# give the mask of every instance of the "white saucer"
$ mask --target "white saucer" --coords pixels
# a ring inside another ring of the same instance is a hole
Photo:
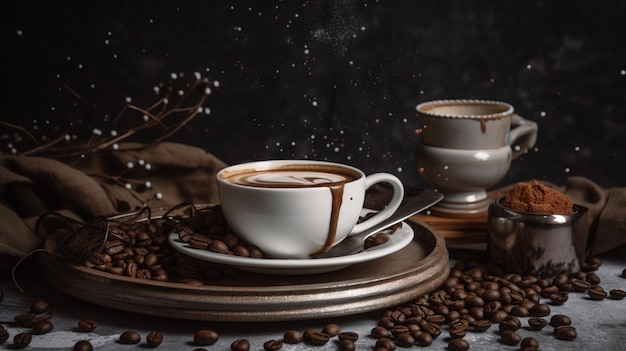
[[[341,257],[310,259],[289,259],[255,258],[244,257],[217,253],[207,250],[196,249],[179,240],[178,233],[172,232],[169,236],[169,242],[175,249],[189,256],[202,260],[231,265],[248,272],[278,275],[298,275],[324,273],[339,270],[354,264],[373,260],[393,253],[405,247],[413,240],[414,230],[404,221],[401,226],[393,234],[389,234],[390,240],[383,244],[378,245],[358,253]]]

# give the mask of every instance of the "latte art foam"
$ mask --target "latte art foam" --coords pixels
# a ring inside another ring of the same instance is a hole
[[[307,187],[328,186],[334,184],[344,183],[353,180],[354,178],[342,174],[319,171],[313,171],[309,170],[303,171],[280,171],[272,170],[263,172],[243,173],[234,175],[227,178],[229,182],[242,185],[262,187]]]

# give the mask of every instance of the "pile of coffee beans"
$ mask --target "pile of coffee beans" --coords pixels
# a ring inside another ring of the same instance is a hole
[[[576,329],[568,316],[561,314],[554,314],[549,320],[545,319],[552,314],[552,306],[558,306],[566,303],[571,293],[587,294],[588,300],[598,300],[606,298],[600,279],[595,272],[602,263],[596,258],[591,258],[583,265],[586,270],[569,275],[561,274],[551,278],[543,278],[513,274],[499,276],[491,275],[485,267],[474,260],[457,262],[452,268],[449,276],[442,286],[428,295],[407,304],[383,311],[376,327],[372,328],[371,335],[379,340],[389,350],[396,346],[407,347],[413,345],[428,346],[447,330],[449,335],[448,350],[459,351],[470,349],[470,343],[463,337],[468,333],[481,333],[497,326],[501,344],[513,346],[521,345],[522,350],[538,350],[539,346],[536,339],[531,337],[522,338],[518,331],[524,326],[521,318],[527,318],[528,330],[538,331],[549,325],[553,328],[553,334],[556,339],[572,341],[577,338]],[[617,300],[623,299],[624,289],[612,289],[608,297]]]
[[[509,274],[501,276],[491,275],[485,267],[476,260],[466,260],[455,263],[447,279],[440,287],[429,294],[410,302],[381,311],[367,338],[372,340],[372,347],[377,351],[392,350],[398,348],[427,347],[444,334],[449,351],[467,351],[471,346],[466,336],[471,333],[482,333],[496,328],[500,344],[518,347],[522,350],[539,350],[540,346],[536,338],[525,334],[551,327],[553,336],[558,340],[572,341],[577,338],[576,326],[569,316],[552,310],[568,302],[570,294],[581,294],[591,301],[602,299],[623,300],[626,293],[623,289],[610,289],[608,294],[602,294],[601,279],[595,272],[602,262],[592,258],[584,266],[591,271],[581,271],[570,275],[560,274],[551,278],[542,278]],[[231,341],[230,347],[231,351],[245,351],[262,348],[267,351],[281,350],[285,344],[305,344],[312,347],[325,345],[334,341],[339,351],[351,351],[356,349],[356,343],[361,335],[352,331],[344,331],[338,324],[330,323],[320,329],[308,328],[302,331],[293,329],[285,331],[281,339],[266,340],[262,345],[251,345],[247,338],[241,338]],[[26,348],[36,336],[52,331],[54,327],[52,320],[56,308],[48,299],[38,298],[33,301],[26,312],[15,316],[11,323],[31,330],[14,334],[12,348]],[[121,344],[138,344],[148,348],[155,348],[162,344],[166,334],[160,331],[151,331],[143,337],[138,331],[127,330],[120,333],[117,342]],[[201,329],[194,332],[188,343],[197,346],[199,351],[218,342],[220,335],[216,330]],[[93,332],[99,324],[94,319],[80,319],[74,332]],[[90,351],[94,348],[88,340],[80,340],[75,343],[73,351]],[[4,326],[0,323],[0,345],[11,338]]]
[[[477,259],[467,259],[455,263],[444,283],[431,293],[407,303],[381,311],[367,338],[372,340],[373,348],[380,351],[417,346],[427,347],[444,334],[449,351],[466,351],[472,346],[465,337],[471,333],[482,333],[495,328],[499,334],[499,342],[505,345],[518,346],[523,350],[540,350],[537,339],[523,334],[519,330],[540,331],[550,326],[555,339],[572,341],[578,338],[574,322],[565,314],[553,313],[552,309],[567,303],[572,294],[580,294],[590,301],[609,299],[622,300],[626,295],[623,289],[603,289],[600,277],[595,273],[601,265],[601,260],[590,258],[581,265],[581,271],[573,274],[559,274],[553,277],[522,276],[517,274],[494,275],[490,273],[485,264]],[[89,252],[83,264],[94,269],[140,279],[149,279],[187,284],[201,284],[224,276],[236,278],[238,271],[232,267],[194,259],[173,250],[167,241],[167,237],[173,230],[177,231],[180,239],[195,247],[222,253],[253,257],[263,257],[259,250],[242,242],[230,232],[218,205],[198,210],[194,209],[186,216],[165,216],[149,220],[137,220],[136,216],[109,221],[106,233],[94,233],[103,239],[97,249]],[[306,343],[311,346],[321,346],[333,341],[341,351],[355,350],[359,335],[351,331],[342,331],[338,324],[329,324],[320,329],[287,330],[281,339],[266,340],[262,345],[253,345],[245,338],[233,340],[229,348],[234,351],[246,351],[251,349],[280,350],[284,344]],[[12,322],[31,331],[14,334],[12,348],[26,348],[33,338],[53,330],[54,307],[48,299],[41,298],[33,301],[27,312],[16,316]],[[152,349],[161,345],[166,336],[160,331],[151,331],[142,338],[138,331],[129,330],[119,333],[118,344],[139,344]],[[221,336],[215,330],[204,329],[195,331],[188,341],[200,350],[217,342]],[[99,325],[94,319],[83,319],[77,322],[76,332],[92,332]],[[76,351],[89,351],[93,348],[89,340],[80,340],[73,346]],[[0,344],[7,342],[11,336],[1,322],[0,327]],[[385,235],[378,235],[367,246],[386,242]],[[76,252],[59,252],[62,257],[78,257]],[[621,274],[626,279],[626,268]],[[4,296],[0,290],[0,302]]]
[[[93,228],[92,232],[78,231],[73,236],[81,235],[100,239],[100,245],[88,245],[97,247],[82,261],[72,262],[101,271],[134,278],[192,284],[203,284],[223,277],[234,278],[240,273],[231,266],[199,260],[182,254],[171,247],[168,242],[169,233],[176,232],[181,241],[189,244],[192,248],[230,255],[257,258],[263,258],[264,254],[259,248],[241,241],[230,229],[219,205],[209,206],[197,209],[192,205],[187,205],[185,215],[166,215],[155,218],[142,218],[150,215],[145,213],[112,219],[107,222],[105,231],[96,226],[85,226],[85,228]],[[380,232],[366,239],[364,249],[385,243],[390,239],[386,232]],[[79,257],[84,250],[84,245],[73,245],[58,254],[62,257]],[[390,235],[397,230],[401,224],[390,227]],[[73,238],[79,243],[84,243],[87,239]],[[359,220],[367,219],[367,215]],[[69,228],[60,228],[67,231]]]

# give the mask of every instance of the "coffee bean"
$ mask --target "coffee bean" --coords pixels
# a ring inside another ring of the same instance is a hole
[[[126,331],[121,334],[120,335],[118,341],[122,344],[137,344],[141,341],[141,337],[137,332],[133,331]]]
[[[426,332],[432,336],[433,338],[437,338],[442,333],[441,328],[439,325],[432,323],[427,323],[422,326],[421,327],[422,331]]]
[[[491,321],[484,319],[480,320],[477,320],[470,323],[470,327],[471,327],[473,331],[479,332],[483,332],[487,330],[491,327],[492,323]]]
[[[121,252],[125,249],[125,245],[123,241],[119,240],[110,240],[112,241],[107,241],[104,248],[107,254],[111,255],[115,255]]]
[[[508,313],[502,310],[499,310],[492,314],[492,316],[488,319],[492,322],[495,323],[499,323],[503,321],[507,316],[508,318]]]
[[[345,331],[347,332],[342,332],[338,334],[339,341],[340,340],[344,340],[357,341],[359,336],[357,333],[353,332]]]
[[[319,346],[324,345],[331,339],[330,335],[322,332],[318,332],[316,331],[314,332],[309,334],[307,338],[307,340],[310,344]]]
[[[429,333],[425,332],[422,332],[414,337],[417,345],[424,346],[428,346],[432,344],[434,338]]]
[[[156,347],[160,345],[163,341],[164,339],[164,335],[162,332],[156,331],[152,331],[147,334],[146,338],[146,342],[147,346],[152,347]]]
[[[559,293],[552,294],[550,297],[551,303],[555,305],[561,305],[565,303],[568,299],[568,293],[566,292],[557,292]]]
[[[221,240],[212,240],[209,245],[209,247],[208,247],[210,251],[222,254],[228,254],[231,252],[230,249],[226,243]]]
[[[531,337],[526,337],[521,340],[520,345],[520,349],[523,350],[530,349],[535,350],[539,348],[539,344],[537,340],[535,338]]]
[[[268,340],[270,341],[266,341],[263,345],[265,351],[277,351],[283,348],[283,342],[280,340]]]
[[[519,344],[521,340],[521,336],[514,331],[510,330],[506,330],[501,333],[501,341],[507,345],[514,346],[518,345]]]
[[[218,341],[219,337],[218,333],[212,330],[208,329],[200,329],[202,330],[197,330],[194,334],[194,345],[201,346],[213,345],[214,344]]]
[[[204,250],[208,248],[212,241],[212,239],[205,235],[195,233],[190,236],[188,240],[188,244],[193,248],[197,249]]]
[[[393,351],[396,349],[396,345],[394,341],[392,339],[386,338],[381,338],[376,340],[375,345],[376,348],[381,348],[389,351]]]
[[[529,312],[529,316],[536,317],[543,317],[548,316],[551,312],[551,310],[549,306],[545,304],[539,303],[532,307]]]
[[[596,285],[600,284],[601,280],[599,276],[596,273],[592,272],[588,272],[585,277],[585,280],[592,285]]]
[[[569,341],[576,339],[577,335],[576,329],[570,326],[560,326],[555,329],[555,335],[557,339]]]
[[[303,336],[301,332],[297,330],[289,330],[284,333],[283,337],[283,341],[289,344],[297,344],[303,341]]]
[[[356,349],[356,347],[353,341],[351,340],[341,340],[338,346],[338,350],[341,351],[355,351]]]
[[[452,328],[450,329],[449,330],[449,335],[453,338],[463,338],[466,334],[466,329]]]
[[[625,268],[622,272],[621,277],[626,278],[626,270]]]
[[[551,317],[550,321],[550,325],[554,327],[556,327],[566,325],[571,325],[571,320],[567,315],[561,314],[556,314]]]
[[[179,239],[183,242],[188,243],[191,237],[195,232],[193,229],[188,226],[182,225],[178,225],[176,226],[176,230],[178,233]]]
[[[533,317],[528,319],[528,323],[531,329],[539,331],[538,330],[544,329],[543,328],[547,325],[547,320],[546,320],[542,318]]]
[[[470,347],[469,343],[465,340],[461,338],[455,338],[451,340],[450,340],[448,344],[447,349],[451,351],[464,351],[469,349]]]
[[[19,349],[27,347],[31,342],[32,338],[32,334],[28,333],[19,333],[14,336],[13,340],[14,348],[15,348]]]
[[[409,333],[404,333],[399,335],[398,335],[395,340],[397,346],[408,348],[415,344],[415,338]]]
[[[381,326],[376,326],[378,327],[374,327],[370,332],[370,335],[375,338],[378,339],[382,338],[386,338],[390,336],[390,333],[388,329]]]
[[[33,301],[30,307],[30,311],[37,314],[38,313],[43,313],[51,309],[52,305],[50,301],[46,299],[38,299],[34,301]]]
[[[39,320],[36,314],[31,312],[27,312],[27,313],[20,314],[15,316],[14,319],[17,324],[21,326],[29,328],[34,326]]]
[[[607,293],[602,287],[598,286],[591,286],[587,291],[589,297],[593,300],[601,300],[605,299],[608,295]]]
[[[503,331],[507,330],[514,331],[518,330],[521,326],[521,322],[518,317],[512,315],[508,316],[504,319],[504,320],[500,322],[499,327],[499,331]]]
[[[339,325],[332,323],[331,324],[327,324],[323,329],[322,332],[332,337],[337,336],[341,331],[341,329]]]
[[[240,339],[238,339],[232,342],[229,348],[233,351],[249,351],[250,349],[250,344],[248,340],[244,338]]]
[[[89,319],[83,319],[78,322],[78,325],[79,331],[87,332],[91,332],[92,331],[97,327],[97,323],[93,320]]]
[[[609,291],[609,294],[611,298],[617,300],[621,300],[625,298],[626,296],[626,291],[625,291],[621,289],[613,289]]]
[[[0,325],[0,344],[2,344],[8,340],[10,336],[8,332],[5,328]]]
[[[52,322],[48,320],[43,320],[39,322],[33,327],[33,334],[38,335],[45,334],[53,330],[54,326]]]
[[[529,313],[528,309],[523,306],[518,306],[513,306],[513,308],[511,310],[511,314],[518,317],[525,317],[529,315]]]
[[[72,351],[91,351],[94,349],[93,348],[92,344],[88,341],[84,340],[80,340],[73,345]]]

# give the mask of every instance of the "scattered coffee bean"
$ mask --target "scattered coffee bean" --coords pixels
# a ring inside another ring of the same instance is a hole
[[[576,339],[577,335],[575,328],[568,325],[564,325],[556,328],[555,329],[555,335],[557,339],[569,341]]]
[[[591,286],[587,291],[589,297],[593,300],[601,300],[605,299],[608,295],[607,293],[602,287],[598,286]]]
[[[384,349],[388,351],[393,351],[396,349],[396,345],[394,341],[392,339],[386,338],[381,338],[376,340],[375,345],[376,348],[380,348]]]
[[[521,328],[521,321],[515,316],[511,315],[507,317],[503,320],[503,321],[499,323],[499,329],[501,332],[506,331],[515,331]]]
[[[415,344],[415,339],[409,332],[398,335],[395,339],[395,341],[396,345],[401,347],[408,348]]]
[[[34,301],[33,301],[30,307],[30,311],[34,313],[42,313],[47,311],[51,309],[52,305],[50,301],[46,299],[38,299]]]
[[[617,300],[621,300],[625,298],[626,296],[626,291],[625,291],[621,289],[613,289],[609,291],[609,294],[611,298]]]
[[[92,345],[89,341],[85,340],[80,340],[73,345],[72,351],[91,351],[93,350],[93,346]]]
[[[289,330],[284,333],[283,337],[283,341],[289,344],[297,344],[303,341],[303,335],[300,331],[296,330]]]
[[[471,327],[473,331],[479,332],[483,332],[487,330],[492,326],[492,322],[488,320],[484,319],[480,320],[478,320],[471,322],[470,323],[470,327]]]
[[[539,303],[538,303],[531,308],[529,312],[529,316],[536,317],[543,317],[547,316],[551,313],[551,309],[550,308],[547,304]]]
[[[449,341],[447,348],[448,350],[453,351],[464,351],[469,349],[470,347],[469,343],[464,339],[460,338],[453,338],[453,339]]]
[[[322,332],[329,335],[331,337],[337,336],[341,331],[341,329],[339,325],[332,323],[331,324],[327,324],[323,329]]]
[[[156,331],[152,331],[147,334],[146,339],[146,343],[148,347],[156,347],[160,345],[163,341],[164,339],[164,335],[162,332]]]
[[[536,350],[539,348],[539,344],[537,340],[535,338],[531,337],[526,337],[521,340],[520,344],[520,348],[521,350],[525,350],[529,349],[532,350]]]
[[[277,351],[283,348],[283,341],[279,340],[268,340],[270,341],[266,341],[263,345],[265,351]]]
[[[8,340],[10,336],[7,330],[1,325],[0,326],[0,344],[2,344]]]
[[[326,334],[327,333],[319,332],[315,331],[315,332],[309,334],[307,338],[307,340],[310,344],[319,346],[324,345],[329,342],[330,338],[331,338],[330,335]]]
[[[347,331],[346,332],[342,332],[338,334],[339,341],[340,340],[349,340],[354,342],[357,341],[359,336],[358,333]]]
[[[591,287],[590,283],[584,280],[575,278],[571,280],[572,288],[573,291],[578,292],[585,292]]]
[[[31,312],[27,312],[27,313],[20,314],[15,316],[14,320],[18,325],[29,328],[34,326],[40,319],[38,319],[36,314]]]
[[[537,331],[542,329],[548,324],[546,319],[534,317],[535,318],[529,318],[528,323],[531,329],[535,330]]]
[[[568,294],[569,293],[562,291],[551,295],[550,298],[551,303],[555,305],[561,305],[565,303],[568,299]]]
[[[390,336],[390,334],[389,330],[381,326],[377,326],[372,329],[370,333],[371,336],[377,339],[384,338],[386,338]]]
[[[421,333],[415,336],[416,344],[420,346],[428,346],[432,344],[434,338],[429,333],[425,332],[421,332]]]
[[[571,325],[571,320],[567,315],[561,314],[556,314],[551,317],[550,321],[550,325],[554,327],[557,327],[567,325]]]
[[[27,347],[31,342],[32,338],[32,334],[28,333],[19,333],[14,336],[13,340],[14,348],[15,348],[19,349]]]
[[[596,285],[600,284],[601,280],[599,276],[596,273],[592,272],[588,272],[585,277],[585,280],[592,285]]]
[[[514,331],[510,330],[506,330],[501,333],[501,340],[504,344],[512,346],[515,346],[519,344],[521,340],[521,336]]]
[[[626,270],[625,268],[622,272],[621,277],[626,278]]]
[[[118,341],[122,344],[137,344],[141,341],[141,337],[136,331],[132,331],[128,330],[130,331],[126,331],[121,334],[120,335]]]
[[[346,340],[341,340],[338,346],[338,350],[341,351],[354,351],[356,350],[356,346],[352,340]]]
[[[244,338],[243,338],[235,340],[231,343],[230,348],[233,351],[249,351],[250,349],[250,344],[248,340]]]
[[[78,322],[78,327],[79,331],[87,332],[91,332],[92,331],[97,327],[97,323],[93,320],[89,319],[83,319]]]
[[[218,333],[212,330],[208,329],[201,329],[203,330],[199,330],[194,333],[194,345],[201,346],[213,345],[214,344],[218,341],[219,337]]]
[[[48,320],[43,320],[34,325],[32,333],[38,335],[45,334],[53,330],[54,326],[52,322]]]

